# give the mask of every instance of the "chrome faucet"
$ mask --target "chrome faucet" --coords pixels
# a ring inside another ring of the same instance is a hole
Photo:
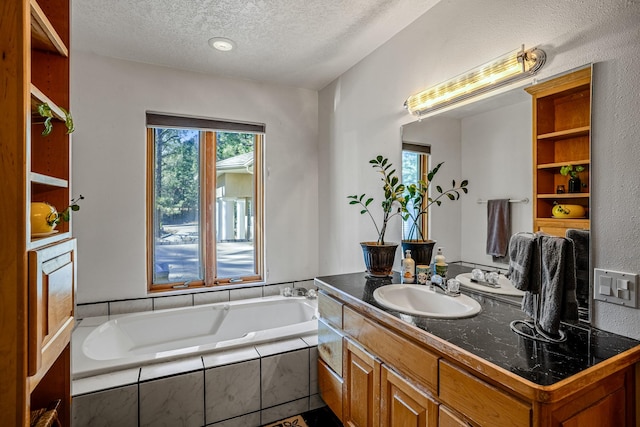
[[[286,297],[298,297],[302,296],[310,299],[314,299],[318,296],[314,289],[307,289],[303,287],[293,288],[287,287],[281,290],[282,295]]]
[[[431,282],[431,290],[435,290],[436,287],[442,290],[446,295],[450,296],[455,297],[460,295],[459,286],[459,281],[451,279],[449,282],[453,282],[453,284],[455,287],[450,290],[449,287],[452,283],[446,284],[445,280],[440,276],[436,275],[432,277]]]

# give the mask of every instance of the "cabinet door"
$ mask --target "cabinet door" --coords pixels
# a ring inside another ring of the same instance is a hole
[[[394,427],[398,426],[409,427],[437,427],[438,423],[438,405],[433,399],[385,366],[382,366],[381,379],[381,427]]]
[[[380,362],[374,357],[348,339],[345,339],[345,369],[345,380],[344,405],[343,412],[345,425],[351,427],[379,427],[380,387]]]
[[[469,427],[470,425],[457,416],[449,409],[443,405],[439,405],[439,416],[438,427]]]
[[[626,413],[625,406],[625,400],[626,398],[624,389],[621,389],[601,400],[594,405],[587,408],[561,423],[561,427],[577,427],[590,425],[602,427],[612,427],[625,425],[625,417]]]
[[[74,294],[76,270],[75,263],[75,252],[76,242],[74,238],[66,241],[29,252],[29,375],[33,376],[39,372],[45,372],[54,362],[69,342],[74,323]]]

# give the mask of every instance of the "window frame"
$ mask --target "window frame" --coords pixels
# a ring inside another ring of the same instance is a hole
[[[232,128],[235,123],[215,120],[208,121],[214,126],[202,126],[202,122],[209,119],[195,119],[198,127],[188,125],[194,118],[147,113],[146,146],[147,151],[146,180],[146,233],[147,291],[150,293],[172,291],[184,287],[184,282],[153,283],[155,237],[154,226],[155,204],[155,142],[154,129],[161,128],[196,129],[200,132],[200,151],[201,155],[200,172],[200,208],[201,257],[204,267],[204,280],[188,281],[188,289],[237,284],[260,282],[264,280],[264,198],[265,191],[264,166],[264,125],[247,124],[246,126],[262,126],[262,132],[247,129],[243,123],[237,123],[239,128]],[[216,132],[253,133],[255,137],[254,150],[253,196],[254,200],[254,275],[228,278],[216,278],[217,273],[216,210]],[[166,124],[153,122],[159,120],[167,120]],[[224,129],[215,129],[214,127],[224,127]]]
[[[415,153],[419,155],[418,168],[418,173],[419,179],[427,182],[427,178],[429,170],[429,166],[431,154],[431,146],[429,145],[412,142],[402,141],[402,153],[407,152]],[[421,216],[419,225],[421,228],[423,236],[428,239],[429,233],[429,210],[423,215]],[[426,207],[428,203],[427,199],[423,199],[422,204],[422,208]],[[428,194],[429,198],[430,194]]]

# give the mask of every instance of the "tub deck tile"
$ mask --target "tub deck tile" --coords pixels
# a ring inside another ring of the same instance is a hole
[[[148,381],[160,378],[178,375],[199,370],[203,370],[204,367],[201,356],[196,356],[173,361],[160,363],[144,366],[141,368],[140,377],[140,382]]]
[[[133,368],[129,369],[78,379],[72,381],[72,395],[76,396],[99,391],[133,384],[137,384],[140,373],[140,368]]]
[[[271,343],[260,344],[256,345],[256,349],[261,357],[265,357],[270,356],[281,353],[307,348],[308,346],[306,342],[299,338],[295,338],[291,339],[283,340]]]
[[[228,350],[210,354],[203,355],[203,360],[205,369],[247,361],[260,358],[260,355],[253,346],[249,347]]]

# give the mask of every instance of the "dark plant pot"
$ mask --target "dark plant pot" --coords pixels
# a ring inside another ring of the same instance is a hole
[[[417,240],[402,240],[402,248],[403,254],[406,253],[406,250],[411,250],[411,256],[414,260],[416,265],[430,265],[433,251],[436,241],[430,240],[425,241]]]
[[[395,257],[395,255],[398,244],[394,243],[389,243],[382,245],[377,244],[377,242],[361,242],[360,244],[362,248],[366,268],[369,275],[375,277],[386,277],[391,275]]]
[[[573,177],[575,178],[570,178],[568,182],[568,192],[571,193],[577,193],[581,192],[581,181],[579,177]]]

